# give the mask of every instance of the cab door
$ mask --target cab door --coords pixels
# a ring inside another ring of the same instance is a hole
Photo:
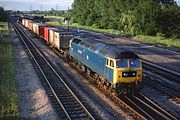
[[[106,58],[106,63],[104,69],[104,78],[107,79],[108,79],[109,67],[108,69],[109,64],[109,60],[110,59]]]
[[[108,58],[107,57],[105,70],[104,73],[105,80],[106,79],[110,81],[113,82],[114,72],[115,64],[115,60]]]

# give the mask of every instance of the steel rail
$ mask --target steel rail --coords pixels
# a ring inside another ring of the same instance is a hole
[[[129,103],[129,105],[140,113],[147,119],[155,120],[158,119],[166,119],[177,120],[176,118],[161,108],[146,97],[144,95],[143,98],[138,96],[138,95],[135,96],[125,96],[125,100],[124,98],[120,98],[122,99],[128,103]]]
[[[148,98],[141,93],[138,93],[143,97],[145,97],[143,98],[147,100],[147,101],[155,106],[156,106],[156,108],[160,109],[158,110],[162,112],[161,113],[167,114],[165,115],[169,117],[172,119],[177,120],[176,118],[166,111],[153,102]]]
[[[28,39],[29,41],[32,45],[37,51],[46,62],[48,65],[52,70],[58,77],[61,81],[66,87],[77,101],[82,107],[86,112],[88,114],[89,118],[94,120],[93,116],[89,113],[89,112],[79,100],[75,95],[66,84],[59,75],[53,68],[50,64],[41,53],[36,47],[30,40],[30,38],[26,37],[28,36],[26,35],[25,34],[14,22],[13,24],[14,28],[15,28],[22,40],[23,40],[23,39],[18,30],[19,29],[26,39]],[[68,119],[71,119],[69,115],[68,114],[68,113],[63,106],[61,102],[57,96],[57,95],[50,84],[46,76],[43,72],[43,71],[37,61],[36,61],[34,56],[33,55],[25,42],[24,40],[23,42],[26,46],[29,52],[33,58],[38,67],[46,80],[48,84],[54,95],[58,101],[60,105],[63,109],[64,110],[66,115],[67,115]]]
[[[160,66],[157,67],[158,66],[156,65],[152,63],[152,65],[150,62],[150,65],[154,67],[155,65],[156,67],[156,68],[160,68],[162,70],[168,72],[174,75],[178,76],[178,73],[167,69]],[[162,115],[162,118],[163,116],[166,120],[167,118],[167,117],[155,110],[153,109],[155,108],[151,108],[149,105],[150,108],[157,112],[157,113]],[[136,97],[134,98],[137,99],[137,100],[142,102],[143,104],[143,101]],[[149,62],[145,62],[146,66],[148,63]],[[143,59],[143,63],[144,65],[144,61]],[[172,72],[170,72],[170,71],[171,71]],[[148,105],[147,104],[147,106],[148,106]],[[150,117],[150,116],[149,115],[149,117]],[[173,116],[172,115],[172,117],[173,117]],[[153,119],[153,118],[152,117],[152,119]]]
[[[151,62],[147,61],[143,59],[142,58],[143,66],[144,68],[149,70],[153,70],[154,72],[166,77],[167,78],[172,81],[179,83],[180,83],[180,73],[179,73],[175,71],[170,70],[166,68],[162,67]]]

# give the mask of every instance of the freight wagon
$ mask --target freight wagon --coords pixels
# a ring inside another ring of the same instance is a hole
[[[44,28],[48,26],[47,25],[39,23],[33,23],[33,32],[40,36],[40,37],[44,38]]]
[[[33,21],[32,20],[28,20],[28,28],[31,30],[33,30]]]
[[[25,19],[22,19],[22,25],[25,26]]]
[[[54,37],[53,42],[56,48],[60,50],[60,49],[64,50],[69,48],[69,43],[70,41],[73,37],[73,33],[72,32],[58,31],[54,31]]]
[[[58,31],[58,28],[52,27],[45,27],[44,30],[44,38],[47,43],[53,43],[53,38],[54,34],[53,36],[53,31]]]
[[[25,27],[28,28],[28,21],[30,20],[26,19],[25,20]]]

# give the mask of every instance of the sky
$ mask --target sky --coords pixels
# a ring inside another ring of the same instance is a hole
[[[22,11],[37,10],[50,10],[52,8],[56,10],[67,10],[69,6],[70,9],[71,7],[71,6],[74,1],[75,0],[0,0],[0,6],[2,6],[7,10],[18,10]]]
[[[180,0],[175,0],[177,3],[179,7],[180,5]]]
[[[46,10],[50,10],[52,8],[56,10],[67,10],[69,6],[70,9],[71,7],[71,6],[74,1],[75,0],[0,0],[0,6],[2,6],[7,10],[18,10],[23,11],[38,10],[42,11]],[[180,4],[180,0],[175,0],[178,4],[179,6]]]

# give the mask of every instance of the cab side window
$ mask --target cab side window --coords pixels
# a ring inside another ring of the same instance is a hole
[[[78,44],[83,40],[77,39],[75,37],[75,40],[74,38],[72,42]]]
[[[113,67],[114,67],[114,61],[112,60],[110,60],[110,66]]]
[[[110,60],[106,59],[106,65],[108,65],[109,61]]]

